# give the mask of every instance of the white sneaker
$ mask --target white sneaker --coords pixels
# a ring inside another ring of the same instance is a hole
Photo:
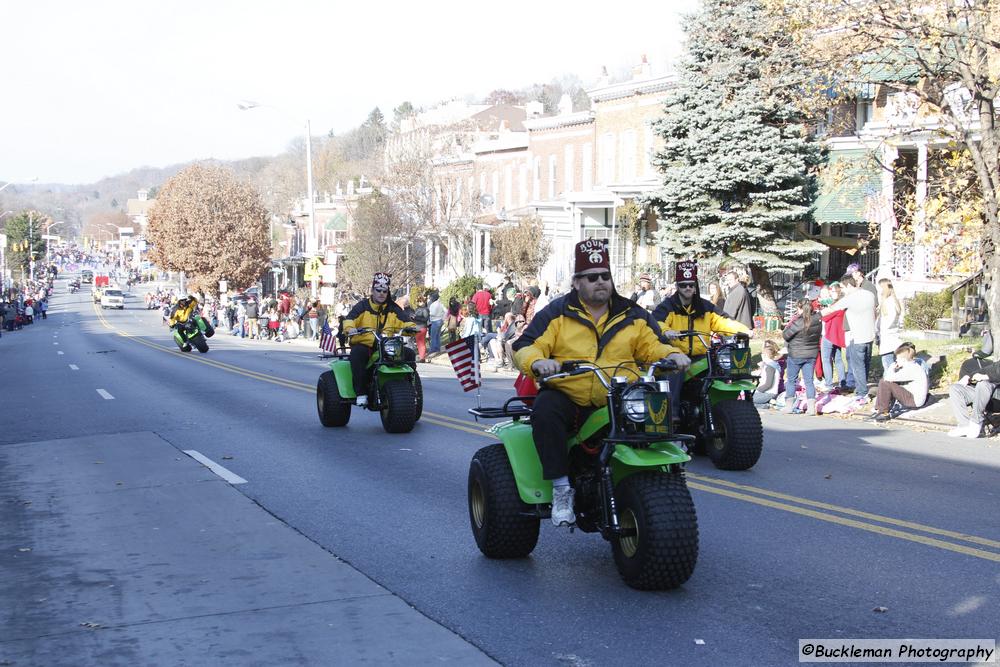
[[[970,422],[964,433],[965,437],[973,439],[979,438],[982,430],[982,425],[980,424]]]
[[[553,486],[553,495],[551,517],[552,522],[555,526],[570,525],[575,524],[575,514],[573,508],[573,503],[575,492],[571,486]]]
[[[968,426],[957,426],[947,432],[947,436],[955,438],[961,437],[965,437],[965,436],[969,429]]]
[[[360,395],[356,397],[355,405],[359,407],[366,407],[368,402],[366,395]]]

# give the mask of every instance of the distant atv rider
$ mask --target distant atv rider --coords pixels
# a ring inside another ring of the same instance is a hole
[[[417,327],[416,323],[407,320],[402,308],[390,297],[391,274],[381,272],[374,274],[370,297],[360,300],[344,318],[343,327],[350,339],[350,360],[357,406],[367,406],[367,395],[370,376],[368,365],[375,343],[375,336],[371,333],[357,334],[358,329],[371,328],[380,333],[386,330],[393,335],[407,327]],[[415,364],[415,352],[408,347],[404,347],[405,360]]]
[[[670,357],[683,369],[691,362],[679,349],[661,341],[659,327],[644,308],[617,293],[612,278],[606,241],[599,239],[588,239],[576,245],[572,292],[553,300],[532,318],[528,327],[512,346],[515,364],[526,375],[541,379],[559,372],[563,361],[581,360],[593,363],[616,375],[626,375],[637,370],[637,363],[649,363]],[[581,426],[590,413],[606,404],[607,398],[603,385],[592,374],[556,379],[542,388],[534,402],[531,421],[533,438],[542,466],[543,478],[553,482],[551,521],[556,525],[573,524],[576,518],[573,509],[574,491],[570,484],[567,442],[569,435]]]
[[[676,294],[661,302],[651,315],[659,325],[665,338],[681,348],[692,360],[702,357],[708,352],[700,337],[680,337],[679,331],[702,331],[702,338],[709,339],[713,332],[730,335],[738,333],[752,334],[751,330],[742,323],[719,314],[711,303],[699,296],[698,267],[695,261],[682,261],[677,264],[675,271]],[[679,415],[681,386],[683,381],[683,374],[675,373],[668,376],[671,386],[671,411],[676,419]]]
[[[196,294],[192,293],[187,296],[180,298],[171,309],[168,316],[167,323],[171,330],[178,328],[181,325],[186,324],[193,315],[196,315],[199,303]],[[191,351],[190,344],[185,343],[181,349],[186,352]]]

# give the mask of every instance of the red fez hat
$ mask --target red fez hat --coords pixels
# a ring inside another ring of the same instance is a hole
[[[688,259],[677,264],[675,270],[675,282],[690,282],[698,280],[697,263]]]
[[[610,270],[610,263],[606,239],[591,238],[583,241],[577,244],[575,250],[575,263],[574,274],[579,274],[589,269],[601,269]]]

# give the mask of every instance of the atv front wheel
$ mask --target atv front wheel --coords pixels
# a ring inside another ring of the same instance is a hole
[[[471,526],[477,545],[482,553],[489,558],[522,558],[528,556],[536,546],[539,534],[539,518],[530,514],[531,508],[521,500],[511,466],[504,445],[497,443],[480,449],[474,456],[470,465],[468,480],[468,501]]]
[[[763,431],[759,413],[751,401],[725,400],[714,405],[712,414],[717,435],[707,438],[706,449],[709,456],[717,468],[725,470],[746,470],[754,466],[761,456],[763,443]]]
[[[335,377],[332,371],[326,371],[320,375],[317,386],[317,392],[316,396],[319,419],[324,427],[338,427],[346,425],[350,419],[351,409],[351,404],[341,398]]]
[[[408,379],[404,380],[392,380],[385,383],[383,387],[383,395],[384,401],[380,414],[383,427],[389,433],[407,433],[412,430],[417,419],[417,403],[413,384]]]
[[[693,572],[698,558],[698,528],[694,505],[682,474],[670,474],[655,472],[636,473],[624,479],[616,490],[620,524],[624,534],[612,541],[612,551],[617,568],[624,581],[631,587],[641,590],[666,590],[675,588],[686,582]]]

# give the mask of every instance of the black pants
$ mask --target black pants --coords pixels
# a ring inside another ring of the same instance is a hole
[[[352,372],[354,388],[357,395],[367,395],[369,382],[369,373],[367,367],[373,349],[363,344],[356,344],[351,347],[349,358]]]
[[[585,420],[596,408],[588,406],[578,406],[565,394],[555,389],[542,389],[534,401],[531,420],[533,437],[542,467],[544,479],[550,480],[568,475],[568,460],[567,441],[570,435],[579,430]]]
[[[369,369],[367,368],[373,349],[363,344],[354,344],[350,350],[349,359],[351,366],[353,382],[356,395],[367,395],[371,378]],[[412,368],[416,369],[416,352],[408,347],[404,347],[403,351],[405,360],[410,363]]]

